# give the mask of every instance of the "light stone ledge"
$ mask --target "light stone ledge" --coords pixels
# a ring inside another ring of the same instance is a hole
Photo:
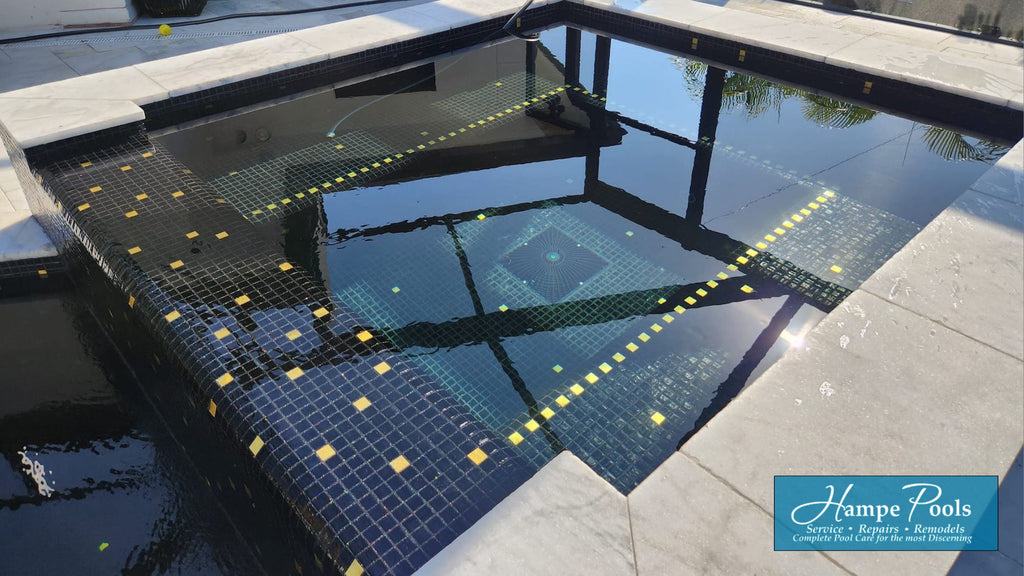
[[[525,574],[543,576],[598,575],[607,576],[635,576],[626,498],[570,452],[562,452],[459,537],[416,572],[416,576],[464,576]]]

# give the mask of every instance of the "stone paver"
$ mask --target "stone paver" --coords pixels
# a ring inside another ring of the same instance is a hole
[[[865,282],[863,289],[1021,359],[1024,359],[1024,339],[1021,332],[1024,320],[1024,209],[1019,205],[970,190],[935,219],[902,250]]]
[[[822,554],[814,552],[773,552],[773,519],[767,512],[741,496],[679,452],[667,460],[630,494],[628,499],[638,576],[670,575],[725,575],[748,574],[790,576],[822,576],[848,573]]]
[[[528,574],[542,576],[559,576],[590,574],[608,576],[635,575],[626,499],[573,454],[563,452],[419,570],[417,576],[461,576]]]
[[[685,445],[682,451],[768,511],[773,502],[773,476],[778,474],[879,475],[1005,474],[1020,448],[1024,430],[1024,365],[1010,356],[859,289],[807,336],[805,349],[792,349]],[[957,556],[955,552],[830,553],[839,563],[857,573],[939,574],[947,570]]]

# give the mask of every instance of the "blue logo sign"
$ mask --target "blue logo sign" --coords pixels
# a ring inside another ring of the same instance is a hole
[[[998,548],[997,526],[998,507],[997,502],[998,476],[776,476],[774,496],[774,538],[776,550],[994,550]]]

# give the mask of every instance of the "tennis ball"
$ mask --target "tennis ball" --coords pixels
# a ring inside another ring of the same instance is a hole
[[[170,35],[172,30],[170,26],[166,24],[163,24],[159,26],[159,33],[163,36],[168,36]]]

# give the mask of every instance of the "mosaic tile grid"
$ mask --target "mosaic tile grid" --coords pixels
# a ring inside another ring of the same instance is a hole
[[[343,570],[354,562],[373,574],[409,574],[527,477],[529,468],[515,457],[513,451],[409,361],[393,353],[383,339],[362,329],[367,324],[257,237],[248,222],[142,134],[125,144],[37,168],[68,220],[87,241],[91,252],[125,293],[127,305],[147,321],[194,377],[221,419],[296,507],[308,511],[310,527]]]
[[[838,194],[831,202],[823,206],[813,220],[792,230],[791,242],[778,245],[774,250],[775,254],[814,274],[834,278],[837,283],[852,290],[856,289],[875,271],[916,235],[921,229],[917,224]]]
[[[403,167],[427,150],[474,144],[473,135],[522,117],[529,108],[545,105],[566,89],[560,83],[520,71],[475,90],[463,92],[434,103],[425,109],[387,108],[389,127],[376,130],[373,136],[361,131],[345,132],[341,123],[334,138],[324,138],[301,149],[210,180],[212,188],[251,221],[262,221],[295,212],[312,203],[318,194],[340,191],[372,182]]]

